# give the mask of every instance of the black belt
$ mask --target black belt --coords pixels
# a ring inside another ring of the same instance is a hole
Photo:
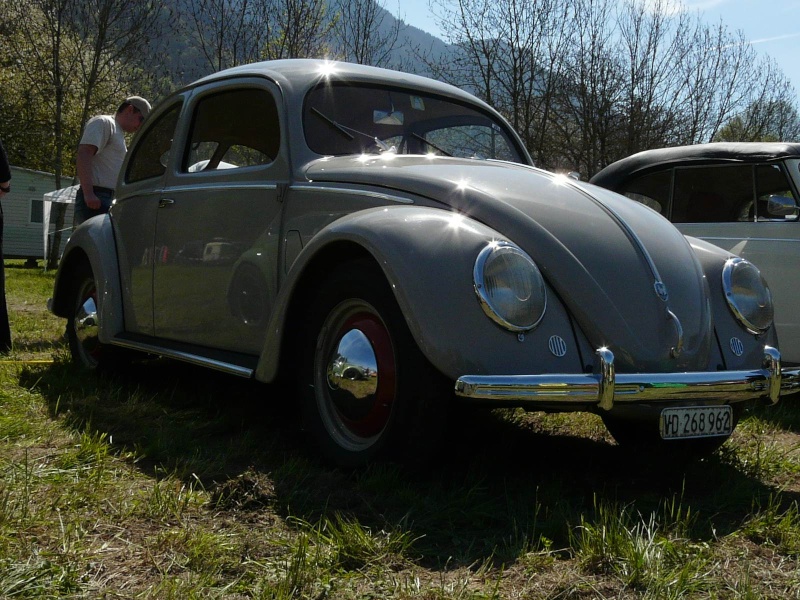
[[[97,186],[93,186],[93,189],[95,192],[114,193],[114,189],[105,187]]]

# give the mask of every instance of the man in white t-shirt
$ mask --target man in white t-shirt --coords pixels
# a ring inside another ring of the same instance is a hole
[[[81,184],[76,196],[74,221],[77,226],[90,217],[108,212],[112,202],[117,178],[127,150],[124,134],[136,132],[150,112],[151,107],[148,101],[138,96],[132,96],[123,101],[114,115],[102,115],[94,117],[86,123],[77,154],[77,173]]]

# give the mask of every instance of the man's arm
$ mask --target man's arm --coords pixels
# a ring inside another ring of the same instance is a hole
[[[86,205],[89,209],[98,210],[101,206],[101,202],[94,193],[93,188],[92,162],[98,150],[96,146],[88,144],[80,144],[78,148],[77,157],[77,172]]]

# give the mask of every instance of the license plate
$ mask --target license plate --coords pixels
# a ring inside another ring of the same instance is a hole
[[[726,405],[721,406],[691,407],[673,407],[663,409],[660,416],[660,431],[662,439],[699,438],[703,437],[726,436],[731,435],[733,427],[731,406]]]

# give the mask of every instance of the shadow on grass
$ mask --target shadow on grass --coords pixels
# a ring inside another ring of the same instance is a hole
[[[624,507],[634,514],[662,513],[676,503],[693,514],[691,536],[707,542],[738,529],[758,504],[764,506],[777,491],[738,470],[718,454],[690,466],[681,473],[651,467],[612,444],[575,435],[552,435],[519,425],[494,413],[469,411],[445,434],[442,452],[430,456],[425,467],[385,463],[349,473],[321,465],[303,437],[294,390],[265,385],[166,360],[152,360],[104,377],[80,373],[70,363],[31,367],[22,373],[20,384],[43,393],[53,417],[62,419],[71,429],[107,432],[114,448],[135,454],[138,468],[152,477],[176,476],[187,481],[200,480],[213,497],[226,500],[214,510],[270,510],[310,522],[339,513],[352,516],[374,530],[401,528],[418,540],[414,546],[425,566],[467,566],[489,560],[509,564],[530,550],[567,548],[570,532],[601,503]],[[799,494],[783,493],[780,500],[786,505],[800,500]]]

